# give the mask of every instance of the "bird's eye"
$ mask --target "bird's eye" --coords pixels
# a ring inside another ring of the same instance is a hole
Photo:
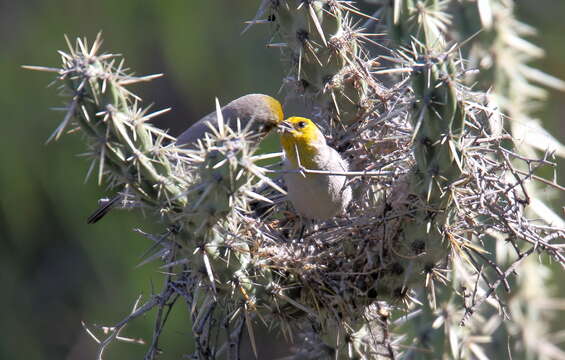
[[[306,128],[306,122],[304,121],[300,121],[297,123],[297,127],[300,129],[304,128],[305,126]]]

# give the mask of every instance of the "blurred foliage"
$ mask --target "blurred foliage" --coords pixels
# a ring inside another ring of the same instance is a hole
[[[559,1],[544,0],[539,2],[533,2],[525,0],[518,0],[517,17],[523,20],[537,30],[538,34],[532,41],[546,52],[544,56],[533,65],[560,79],[565,79],[565,44],[562,39],[565,28],[563,21],[563,14],[565,14],[565,2]],[[549,96],[544,107],[539,110],[536,115],[541,119],[545,129],[563,143],[565,136],[565,122],[563,118],[565,111],[565,94],[556,90],[548,89]],[[561,184],[565,178],[565,159],[557,159],[557,175]],[[559,214],[564,215],[565,200],[557,200],[553,202]],[[565,295],[565,288],[560,292]]]
[[[134,267],[151,242],[130,230],[141,220],[137,213],[115,212],[96,225],[87,225],[85,219],[96,206],[97,199],[106,195],[93,178],[83,185],[88,162],[75,156],[84,150],[79,138],[68,137],[47,147],[44,143],[64,113],[46,110],[63,104],[54,91],[45,87],[53,78],[20,69],[21,64],[58,65],[59,57],[55,50],[65,48],[63,34],[93,38],[100,29],[104,32],[104,49],[124,54],[137,74],[165,73],[165,77],[141,88],[139,93],[145,99],[156,104],[154,110],[170,106],[174,110],[160,118],[157,124],[175,135],[213,108],[215,96],[223,103],[246,93],[259,92],[276,96],[283,76],[277,50],[265,48],[271,32],[254,27],[242,37],[243,21],[253,19],[259,1],[201,1],[171,0],[166,3],[146,0],[99,1],[71,0],[42,1],[38,0],[14,1],[0,0],[0,38],[2,45],[0,60],[0,105],[3,110],[3,136],[0,142],[0,240],[3,248],[0,252],[0,277],[4,291],[0,301],[0,359],[73,359],[94,358],[95,345],[82,329],[81,320],[89,324],[113,324],[128,314],[138,294],[151,294],[154,280],[159,287],[161,276],[155,266]],[[519,17],[539,30],[539,37],[533,41],[547,50],[547,57],[538,63],[542,70],[565,79],[565,44],[562,40],[564,26],[561,18],[565,11],[565,2],[546,0],[535,2],[518,0]],[[548,106],[539,114],[548,130],[560,140],[564,141],[565,123],[561,117],[565,110],[565,94],[552,92]],[[170,326],[162,347],[180,350],[177,354],[169,352],[162,359],[178,358],[189,336],[181,327]],[[144,352],[143,346],[120,344],[112,348],[109,358],[140,358]],[[152,320],[150,316],[124,331],[123,336],[149,339],[152,329]],[[180,324],[189,318],[177,306],[170,321]]]

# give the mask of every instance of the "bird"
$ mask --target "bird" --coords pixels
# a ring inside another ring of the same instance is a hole
[[[249,126],[249,130],[263,136],[266,135],[273,129],[284,119],[283,108],[279,101],[269,95],[259,94],[247,94],[236,99],[221,108],[221,112],[225,123],[235,130],[239,124],[242,128]],[[186,130],[178,136],[175,143],[178,147],[191,148],[199,139],[203,139],[206,134],[211,132],[210,126],[217,128],[218,124],[217,112],[213,111],[193,124]],[[106,199],[101,206],[90,215],[87,219],[87,224],[94,224],[104,217],[110,210],[124,202],[124,197],[119,194],[110,199]]]
[[[279,101],[270,96],[262,94],[249,94],[238,98],[225,105],[221,110],[224,120],[234,130],[237,124],[239,118],[242,129],[252,120],[251,128],[252,130],[264,135],[270,132],[278,123],[282,121],[284,116],[282,106]],[[177,145],[189,146],[198,140],[203,138],[205,134],[210,132],[210,128],[209,124],[217,128],[217,112],[213,111],[192,125],[179,136],[176,141]]]
[[[327,220],[344,213],[352,199],[352,189],[347,183],[347,179],[344,173],[348,171],[348,162],[334,149],[327,145],[324,135],[312,120],[302,117],[291,117],[278,124],[281,145],[284,152],[283,176],[287,189],[287,196],[298,214],[310,220]],[[308,170],[318,171],[318,173],[312,173]],[[342,175],[330,175],[333,173],[339,173]]]

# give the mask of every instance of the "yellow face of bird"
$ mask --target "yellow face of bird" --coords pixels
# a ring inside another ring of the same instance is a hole
[[[314,169],[315,167],[312,160],[319,150],[319,147],[325,145],[325,138],[314,122],[309,119],[301,117],[290,117],[282,122],[278,127],[281,131],[280,140],[284,151],[287,157],[293,165],[298,166],[298,160],[300,160],[300,164],[307,168]]]
[[[276,120],[275,120],[277,124],[284,120],[284,116],[282,106],[279,101],[272,97],[267,97],[265,101],[267,102],[268,106],[271,110],[274,115]]]
[[[279,101],[272,97],[264,95],[263,101],[267,107],[270,114],[269,115],[266,120],[267,120],[263,125],[262,131],[263,131],[265,135],[275,128],[284,120],[284,116],[282,106]]]

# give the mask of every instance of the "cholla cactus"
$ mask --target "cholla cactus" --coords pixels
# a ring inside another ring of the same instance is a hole
[[[72,123],[87,136],[94,168],[123,192],[129,202],[159,216],[167,229],[162,235],[148,235],[160,248],[146,260],[162,259],[168,272],[162,293],[138,307],[101,342],[99,357],[129,321],[153,308],[159,307],[154,338],[146,358],[156,358],[159,338],[164,324],[163,310],[171,297],[181,296],[192,310],[192,330],[196,343],[194,359],[239,358],[239,342],[245,328],[255,349],[253,323],[259,320],[295,339],[295,351],[289,358],[301,359],[342,358],[353,359],[418,358],[481,358],[494,351],[476,337],[496,336],[507,312],[499,287],[520,287],[510,277],[521,264],[533,265],[528,255],[540,251],[565,266],[565,255],[556,241],[564,236],[563,228],[539,224],[524,217],[524,207],[529,202],[525,184],[538,166],[552,166],[547,159],[526,158],[512,150],[510,134],[492,128],[501,113],[490,105],[487,94],[471,91],[465,84],[466,69],[457,45],[449,44],[447,36],[451,23],[444,0],[375,2],[379,10],[371,17],[359,12],[351,3],[331,0],[264,0],[254,23],[261,23],[263,15],[274,21],[281,42],[270,44],[281,48],[290,71],[283,82],[310,106],[310,113],[330,137],[330,143],[349,157],[354,200],[346,216],[300,228],[301,221],[285,213],[286,203],[273,200],[285,192],[254,161],[266,157],[254,154],[260,137],[246,129],[235,131],[221,124],[191,150],[163,143],[173,139],[146,122],[158,113],[148,114],[137,106],[140,100],[125,88],[126,84],[151,79],[128,77],[113,55],[99,54],[100,38],[89,49],[81,39],[63,58],[62,69],[42,69],[56,72],[72,96],[66,118],[54,134],[55,139]],[[376,16],[383,20],[377,26],[387,38],[382,42],[355,25],[363,16],[371,23]],[[509,262],[490,256],[506,246]],[[513,345],[533,349],[528,340],[513,339]],[[527,172],[512,165],[516,159],[528,163]],[[507,328],[520,333],[520,322],[513,322]],[[374,45],[383,56],[370,57]],[[493,314],[485,303],[500,312]]]

